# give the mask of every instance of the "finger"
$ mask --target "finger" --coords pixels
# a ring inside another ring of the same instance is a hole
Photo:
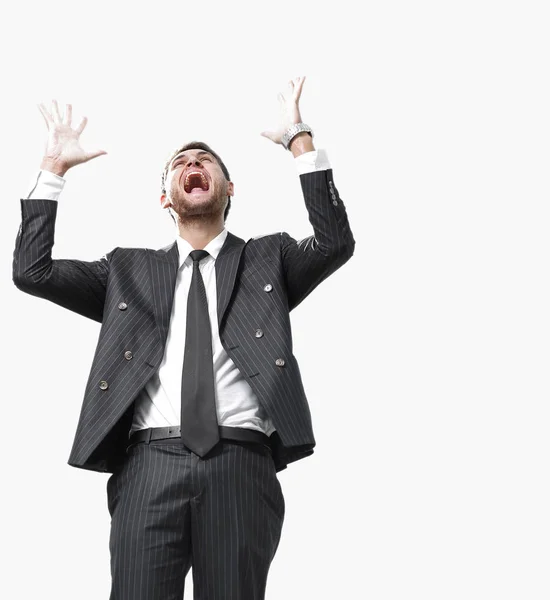
[[[79,125],[76,130],[77,134],[80,135],[86,126],[87,122],[88,121],[86,116],[83,116]]]
[[[46,123],[48,129],[48,131],[50,127],[50,123],[52,122],[51,116],[47,110],[42,104],[37,105]]]
[[[283,115],[287,112],[286,111],[287,98],[281,93],[280,92],[278,96],[279,102],[279,108],[282,116]]]
[[[260,133],[262,136],[267,138],[271,140],[272,141],[274,141],[274,136],[273,132],[265,131],[264,131]]]
[[[52,111],[53,119],[55,123],[61,123],[61,119],[56,99],[52,100]]]
[[[300,77],[296,78],[296,83],[295,90],[294,94],[296,99],[299,99],[301,95],[303,85],[305,80],[305,76]]]
[[[70,104],[66,104],[66,115],[65,113],[66,119],[66,123],[69,127],[71,125],[72,115],[72,105]]]

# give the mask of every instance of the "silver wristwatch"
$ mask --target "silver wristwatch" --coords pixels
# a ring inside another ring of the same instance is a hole
[[[288,150],[290,145],[291,140],[299,133],[306,132],[310,134],[313,139],[313,134],[312,130],[309,126],[304,123],[297,123],[288,128],[281,138],[281,142],[284,147]]]

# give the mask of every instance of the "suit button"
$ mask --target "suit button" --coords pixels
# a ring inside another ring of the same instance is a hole
[[[265,292],[270,292],[272,289],[272,285],[270,284],[266,284],[263,289],[264,289]]]
[[[333,200],[333,202],[332,202],[334,206],[337,206],[338,204],[337,200]]]
[[[286,364],[285,363],[284,359],[280,358],[278,358],[277,360],[276,358],[275,364],[280,367],[282,367]]]
[[[130,360],[132,359],[133,355],[131,351],[125,351],[124,355],[125,359]]]
[[[127,308],[127,304],[125,302],[121,302],[118,304],[118,308],[121,310],[126,310]]]
[[[108,382],[103,380],[101,382],[100,380],[99,386],[101,390],[106,390],[108,387]]]
[[[263,335],[263,331],[261,329],[257,329],[255,332],[255,337],[257,338],[261,338]]]

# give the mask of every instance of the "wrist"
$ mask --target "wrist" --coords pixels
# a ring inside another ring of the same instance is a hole
[[[61,177],[63,177],[68,170],[67,166],[54,160],[44,157],[41,163],[40,169],[49,171]]]
[[[294,136],[289,145],[289,149],[295,158],[307,152],[314,151],[315,149],[312,138],[310,134],[306,132],[301,132]]]
[[[285,149],[292,151],[291,145],[298,149],[297,152],[302,153],[309,150],[303,148],[306,137],[313,138],[313,130],[307,125],[301,121],[290,125],[282,135],[281,139],[281,143]],[[310,148],[309,143],[307,146],[310,149],[314,149],[312,144]],[[295,144],[293,143],[297,140],[300,140]],[[308,136],[300,135],[305,133]]]

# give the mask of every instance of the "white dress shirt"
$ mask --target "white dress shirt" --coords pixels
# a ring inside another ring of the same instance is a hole
[[[187,301],[192,275],[192,261],[188,255],[194,248],[178,234],[176,239],[179,253],[179,262],[168,334],[163,358],[158,371],[151,378],[136,398],[134,416],[131,431],[152,427],[178,426],[180,422],[182,375],[186,328]],[[257,397],[221,344],[218,327],[212,327],[213,366],[218,424],[223,426],[252,428],[271,436],[275,428],[259,402]],[[221,233],[203,248],[211,255],[201,261],[199,266],[206,290],[210,320],[211,324],[218,324],[215,261],[229,232],[224,228]],[[42,169],[33,181],[27,199],[47,199],[57,201],[65,184],[65,179]],[[296,157],[295,162],[299,174],[329,169],[330,164],[325,150],[315,150]]]

